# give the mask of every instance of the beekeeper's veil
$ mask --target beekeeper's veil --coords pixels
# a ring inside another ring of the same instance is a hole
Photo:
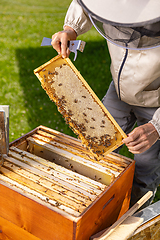
[[[130,49],[145,49],[160,46],[160,0],[78,0],[79,4],[82,6],[89,16],[92,23],[99,33],[105,38],[109,41],[117,45]]]

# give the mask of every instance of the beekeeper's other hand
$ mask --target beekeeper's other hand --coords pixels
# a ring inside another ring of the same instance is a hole
[[[58,53],[58,54],[62,55],[63,58],[68,57],[69,57],[70,52],[68,46],[68,41],[72,40],[76,40],[77,36],[77,34],[71,27],[67,26],[65,26],[64,30],[56,33],[53,35],[52,36],[52,41],[51,43],[53,47]]]
[[[123,140],[123,143],[125,143],[131,153],[136,154],[142,153],[147,150],[159,139],[159,135],[157,131],[154,126],[150,123],[148,123],[141,126],[135,128],[132,132],[128,134],[128,137]]]

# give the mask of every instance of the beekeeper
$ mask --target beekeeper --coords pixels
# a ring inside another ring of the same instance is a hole
[[[135,174],[132,192],[131,205],[140,199],[147,191],[152,190],[155,195],[157,187],[160,183],[160,143],[159,139],[160,135],[160,45],[160,0],[128,0],[73,0],[67,12],[65,19],[64,30],[60,32],[56,33],[52,36],[52,45],[55,50],[64,57],[69,57],[69,51],[67,44],[69,40],[74,40],[80,35],[88,31],[93,25],[97,30],[107,41],[109,51],[111,59],[111,71],[113,80],[107,92],[102,101],[105,106],[127,135],[127,138],[123,141],[131,152],[134,154],[134,158],[136,162]],[[145,206],[149,205],[153,198],[147,202]],[[133,131],[135,124],[137,124]]]

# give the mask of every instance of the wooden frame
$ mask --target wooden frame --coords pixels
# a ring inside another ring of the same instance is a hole
[[[106,155],[115,149],[122,145],[122,140],[127,137],[126,136],[126,135],[102,103],[99,99],[79,72],[70,60],[71,59],[67,58],[63,59],[60,55],[57,56],[41,66],[34,70],[34,72],[37,77],[40,81],[42,86],[52,101],[54,101],[57,105],[57,100],[53,97],[54,93],[50,82],[47,78],[47,72],[49,73],[54,71],[56,67],[60,67],[63,65],[68,65],[76,75],[81,82],[84,87],[85,88],[86,88],[97,104],[102,110],[106,116],[106,121],[108,118],[110,122],[111,122],[115,129],[115,135],[110,141],[110,146],[99,146],[97,143],[96,148],[91,147],[92,152],[100,152],[102,156],[102,154]],[[68,123],[72,128],[75,133],[78,134],[82,141],[85,145],[88,145],[87,139],[84,136],[72,123],[71,121],[68,121]],[[62,113],[59,107],[58,110]],[[98,153],[94,155],[97,157]],[[77,107],[78,109],[78,104]]]

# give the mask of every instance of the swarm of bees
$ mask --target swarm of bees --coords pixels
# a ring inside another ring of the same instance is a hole
[[[97,103],[86,87],[74,72],[67,64],[64,64],[55,68],[53,72],[43,69],[43,81],[42,86],[46,91],[52,101],[54,101],[57,106],[58,110],[63,116],[66,122],[74,132],[90,150],[98,156],[104,154],[104,149],[110,146],[112,140],[115,136],[116,131],[113,125],[101,107]]]

